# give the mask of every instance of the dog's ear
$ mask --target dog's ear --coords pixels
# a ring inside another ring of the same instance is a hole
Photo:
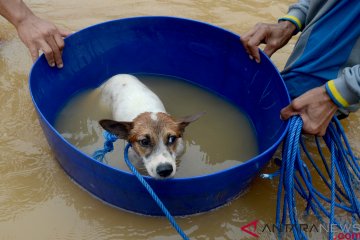
[[[131,129],[133,128],[133,123],[131,122],[120,122],[112,120],[104,119],[105,120],[100,120],[99,123],[105,130],[119,137],[119,138],[127,140]]]
[[[195,113],[197,114],[190,115],[180,118],[177,119],[178,124],[179,122],[180,131],[183,132],[184,132],[185,128],[186,127],[191,123],[195,121],[201,117],[201,116],[205,114],[204,110],[203,112]]]

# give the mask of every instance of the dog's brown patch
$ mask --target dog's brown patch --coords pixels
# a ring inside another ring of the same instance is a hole
[[[143,157],[148,157],[155,149],[166,147],[171,154],[177,154],[177,148],[179,143],[178,139],[181,138],[186,127],[190,123],[196,120],[204,114],[203,112],[181,118],[176,120],[169,115],[161,112],[156,113],[150,112],[146,112],[139,115],[131,122],[119,122],[112,120],[108,120],[104,119],[99,122],[104,129],[116,135],[120,138],[125,139],[129,141],[137,154]]]
[[[156,113],[156,118],[154,118],[154,113],[146,112],[136,117],[133,121],[134,125],[130,132],[128,140],[131,142],[134,149],[139,155],[144,156],[148,156],[161,141],[166,145],[170,136],[176,136],[176,138],[181,137],[182,133],[178,122],[166,113]],[[144,139],[149,139],[149,146],[142,146],[141,141]],[[176,143],[167,146],[171,149],[171,152],[175,151],[176,147]]]

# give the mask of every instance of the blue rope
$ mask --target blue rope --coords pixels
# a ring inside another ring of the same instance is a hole
[[[306,215],[311,210],[321,223],[324,223],[323,215],[328,218],[330,226],[337,226],[341,230],[341,225],[335,214],[336,207],[351,214],[353,221],[359,221],[360,217],[360,202],[355,193],[355,188],[360,182],[360,166],[356,157],[352,151],[343,129],[339,121],[335,118],[329,126],[326,134],[323,138],[330,152],[330,158],[328,162],[323,153],[317,138],[315,138],[318,151],[324,165],[327,174],[331,181],[329,182],[309,153],[301,137],[302,121],[298,115],[289,119],[290,128],[283,143],[282,156],[282,160],[280,170],[272,174],[263,174],[262,177],[271,179],[276,176],[280,175],[279,180],[276,211],[276,223],[279,240],[282,236],[282,230],[288,218],[292,227],[295,240],[308,239],[300,226],[297,214],[295,192],[307,203],[305,211]],[[330,198],[326,197],[314,186],[311,174],[306,164],[302,159],[301,150],[304,152],[310,163],[330,191]],[[334,232],[330,231],[328,238],[332,240]],[[337,178],[341,182],[342,189],[337,182]]]
[[[276,212],[276,226],[278,230],[278,236],[281,240],[283,230],[288,218],[291,224],[293,234],[295,240],[308,239],[300,226],[297,214],[295,192],[296,191],[307,203],[305,211],[306,215],[311,210],[321,223],[324,223],[323,215],[328,218],[330,226],[336,225],[341,230],[341,226],[335,215],[335,209],[338,208],[344,210],[352,215],[352,221],[359,221],[360,217],[360,202],[355,193],[354,189],[360,182],[360,169],[359,160],[352,151],[343,129],[338,119],[334,118],[323,138],[331,153],[330,160],[330,167],[317,138],[315,138],[318,151],[330,181],[329,183],[325,176],[309,153],[301,137],[302,121],[299,116],[290,118],[290,127],[283,145],[281,166],[279,170],[271,174],[261,174],[263,178],[273,179],[274,177],[279,176],[278,190]],[[189,239],[177,224],[175,220],[150,186],[130,162],[128,158],[128,151],[131,146],[129,143],[124,150],[124,159],[128,167],[143,185],[160,208],[171,224],[181,236],[185,240]],[[311,174],[306,164],[302,159],[301,149],[324,183],[330,191],[330,198],[328,198],[315,188],[313,183]],[[118,138],[114,135],[105,131],[104,135],[105,141],[104,148],[93,153],[93,158],[103,162],[105,154],[113,150],[113,144]],[[333,232],[329,231],[329,240],[333,240]],[[336,182],[338,177],[342,187]],[[326,203],[330,205],[327,210]]]
[[[128,151],[131,146],[129,142],[124,150],[124,158],[125,162],[129,168],[141,183],[146,189],[167,218],[171,224],[184,240],[188,240],[189,239],[176,222],[174,218],[173,217],[159,198],[148,183],[145,180],[132,164],[129,160],[128,155]],[[97,160],[103,162],[105,155],[109,152],[113,151],[114,147],[113,144],[118,138],[117,136],[106,131],[103,133],[104,139],[105,137],[104,148],[99,150],[98,150],[93,153],[92,157]]]
[[[96,151],[93,153],[92,157],[97,160],[101,162],[103,162],[105,155],[109,152],[113,151],[114,147],[113,144],[118,138],[117,136],[107,131],[104,131],[103,135],[105,139],[104,146],[104,148]]]
[[[129,160],[128,155],[128,151],[132,144],[128,143],[124,151],[124,159],[126,163],[129,168],[142,184],[146,189],[159,207],[163,212],[171,224],[179,234],[184,240],[188,240],[189,239],[176,222],[174,218],[173,217],[159,198],[148,183],[145,180],[142,176],[131,163]]]
[[[331,143],[331,183],[331,196],[330,215],[330,226],[334,225],[335,219],[334,213],[335,209],[335,160],[336,162],[335,155],[335,146],[333,140]],[[333,239],[333,231],[330,231],[329,235],[329,239]]]

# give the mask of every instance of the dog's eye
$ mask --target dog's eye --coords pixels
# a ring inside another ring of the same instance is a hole
[[[177,137],[178,136],[172,135],[171,134],[168,138],[167,145],[171,145],[176,141]]]
[[[142,139],[138,141],[141,146],[146,147],[150,146],[150,139],[146,138]]]

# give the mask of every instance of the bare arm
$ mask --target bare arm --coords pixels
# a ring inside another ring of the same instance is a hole
[[[280,18],[277,24],[258,23],[248,32],[241,37],[241,41],[245,48],[251,59],[255,59],[259,64],[260,60],[260,56],[258,46],[261,44],[265,44],[264,53],[270,57],[271,57],[274,52],[281,48],[288,43],[292,36],[303,29],[305,23],[305,19],[309,8],[310,0],[298,0],[298,2],[294,4],[289,7],[288,14]]]
[[[276,51],[286,45],[293,35],[296,30],[296,26],[288,21],[281,21],[280,23],[274,24],[259,23],[254,26],[254,28],[245,34],[240,39],[242,43],[250,57],[254,59],[259,63],[260,61],[260,55],[258,47],[261,44],[266,44],[264,51],[269,57]]]
[[[32,12],[25,4],[22,0],[0,0],[0,14],[13,25],[14,25],[22,42],[27,46],[34,62],[39,56],[39,51],[43,51],[50,66],[56,66],[60,68],[63,67],[62,54],[62,50],[64,47],[64,42],[63,38],[71,33],[65,30],[59,29],[55,25],[36,16]]]
[[[292,101],[290,105],[281,110],[281,117],[285,120],[294,115],[300,115],[304,123],[303,130],[305,133],[322,136],[324,135],[329,124],[333,116],[339,108],[345,108],[360,103],[360,65],[356,65],[354,66],[345,68],[338,78],[327,82],[324,86],[312,89]]]
[[[312,89],[307,92],[296,98],[286,107],[281,110],[281,118],[285,120],[294,115],[300,115],[303,121],[303,132],[309,134],[321,136],[325,135],[326,130],[332,118],[337,111],[338,107],[330,98],[326,91],[325,86]]]

